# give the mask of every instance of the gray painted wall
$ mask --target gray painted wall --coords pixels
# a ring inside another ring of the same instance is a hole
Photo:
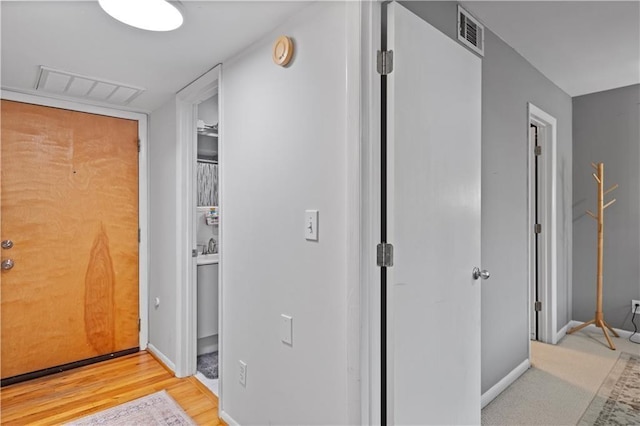
[[[149,343],[169,359],[167,361],[172,368],[175,361],[176,347],[175,339],[176,333],[176,283],[177,273],[174,260],[177,256],[176,249],[176,180],[177,131],[176,124],[176,100],[171,100],[150,115],[149,122],[150,135],[149,152],[149,295]],[[160,301],[160,306],[155,308],[154,303],[156,296]]]
[[[558,120],[558,171],[559,175],[557,199],[558,261],[558,330],[569,322],[570,303],[571,263],[572,126],[572,99],[488,29],[485,36],[485,55],[483,60],[482,141],[482,266],[492,273],[491,279],[482,284],[482,393],[487,391],[529,356],[527,235],[529,231],[527,223],[527,138],[528,126],[527,103],[531,102]],[[456,30],[457,2],[413,2],[400,2],[406,7],[452,38],[457,39]]]
[[[593,318],[595,309],[596,255],[596,223],[584,213],[587,208],[595,212],[596,200],[596,188],[590,163],[603,161],[605,165],[605,190],[617,182],[621,186],[605,199],[617,198],[617,202],[605,211],[604,260],[604,292],[603,309],[606,321],[614,327],[632,331],[631,316],[631,300],[640,298],[640,110],[640,84],[573,98],[573,156],[574,160],[573,213],[574,278],[573,285],[573,320],[587,321]]]

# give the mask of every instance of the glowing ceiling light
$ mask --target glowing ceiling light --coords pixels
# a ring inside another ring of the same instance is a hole
[[[175,6],[164,0],[99,0],[100,5],[104,11],[114,18],[128,25],[138,28],[151,31],[170,31],[179,28],[183,22],[183,17],[181,13]]]

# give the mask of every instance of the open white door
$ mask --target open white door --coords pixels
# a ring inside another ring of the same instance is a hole
[[[477,56],[398,4],[390,3],[387,9],[387,50],[393,50],[393,70],[387,77],[387,239],[394,247],[394,266],[387,268],[388,298],[388,393],[387,416],[388,424],[480,424],[481,404],[480,370],[480,280],[473,277],[473,267],[480,267],[481,113],[481,61]]]

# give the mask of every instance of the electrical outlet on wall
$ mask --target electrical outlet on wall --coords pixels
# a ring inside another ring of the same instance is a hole
[[[631,309],[631,313],[635,312],[636,314],[640,314],[640,300],[632,300]]]
[[[280,333],[281,337],[281,341],[288,345],[292,346],[292,324],[293,318],[288,315],[282,314],[281,317]]]
[[[239,380],[240,384],[244,387],[246,387],[247,369],[247,365],[244,361],[240,360],[239,361]]]

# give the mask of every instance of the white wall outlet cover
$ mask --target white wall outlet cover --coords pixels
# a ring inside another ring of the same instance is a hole
[[[282,314],[281,316],[280,333],[281,339],[285,344],[292,345],[292,317],[287,315]]]
[[[318,210],[305,210],[305,236],[306,240],[314,241],[318,241],[318,217],[319,213]]]
[[[239,361],[239,382],[242,386],[246,387],[247,369],[247,365],[244,361],[240,360]]]
[[[636,310],[636,306],[637,304],[640,305],[640,300],[632,300],[631,308],[631,312],[633,313],[640,314],[640,308],[639,306]]]

